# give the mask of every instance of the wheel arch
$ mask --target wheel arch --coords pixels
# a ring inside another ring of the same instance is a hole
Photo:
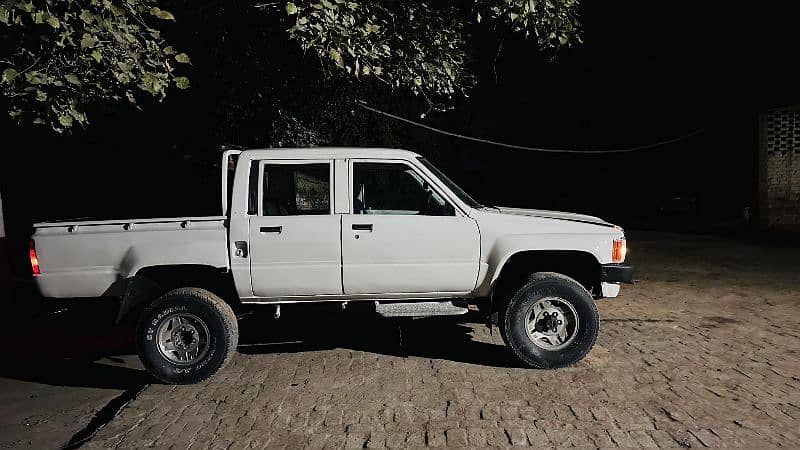
[[[128,282],[123,295],[117,319],[117,323],[137,317],[142,310],[151,302],[165,293],[178,288],[189,287],[203,289],[213,293],[221,298],[235,309],[240,305],[239,298],[236,292],[234,280],[230,271],[209,265],[199,264],[167,264],[147,266],[138,269],[134,275],[128,278]]]
[[[582,250],[520,250],[505,258],[503,264],[499,267],[491,284],[489,295],[493,303],[508,300],[516,288],[520,287],[533,273],[544,272],[555,272],[572,278],[593,294],[599,292],[601,285],[601,265],[595,255],[590,252]]]

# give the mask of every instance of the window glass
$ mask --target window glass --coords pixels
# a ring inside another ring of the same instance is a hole
[[[258,162],[256,161],[251,163],[248,182],[249,183],[248,196],[248,214],[254,215],[258,213],[258,188],[259,166]]]
[[[480,208],[484,206],[475,200],[465,191],[440,170],[435,166],[423,157],[419,157],[418,160],[437,177],[458,197],[471,208]]]
[[[440,195],[410,166],[400,163],[353,163],[353,206],[355,214],[412,215],[445,216],[455,215],[455,209]]]
[[[330,164],[324,163],[315,163],[311,164],[264,164],[263,187],[263,215],[268,216],[301,215],[319,215],[330,214]]]

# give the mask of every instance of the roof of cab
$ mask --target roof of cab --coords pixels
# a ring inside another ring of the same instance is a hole
[[[244,150],[243,154],[253,158],[298,159],[315,159],[319,158],[330,159],[359,158],[392,159],[401,159],[406,160],[419,158],[421,156],[411,151],[398,149],[376,148],[342,147],[316,147],[312,148],[286,148],[252,149]]]

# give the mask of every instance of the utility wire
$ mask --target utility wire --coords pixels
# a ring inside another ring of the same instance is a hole
[[[434,132],[462,139],[485,144],[520,150],[550,153],[593,154],[627,153],[637,151],[645,150],[669,144],[688,139],[705,131],[705,128],[697,129],[687,134],[674,138],[649,144],[626,148],[618,149],[592,150],[560,149],[534,147],[511,144],[464,135],[440,129],[399,116],[378,109],[367,105],[365,101],[356,100],[357,106],[377,114]]]

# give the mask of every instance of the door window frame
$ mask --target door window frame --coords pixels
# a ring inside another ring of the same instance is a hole
[[[361,163],[390,164],[402,164],[413,170],[415,174],[428,183],[429,187],[437,194],[448,204],[452,207],[455,212],[454,216],[435,216],[427,215],[423,216],[415,215],[373,215],[377,216],[406,217],[467,217],[466,213],[462,210],[461,206],[452,200],[445,192],[438,183],[425,172],[421,170],[410,161],[402,159],[385,159],[363,158],[352,158],[348,160],[348,196],[347,203],[349,210],[349,214],[360,216],[355,213],[353,198],[355,193],[354,178],[354,163]]]
[[[282,159],[278,160],[262,159],[257,161],[259,165],[258,172],[258,178],[257,211],[256,216],[261,217],[311,217],[330,216],[335,214],[335,199],[334,192],[335,188],[334,165],[332,159]],[[264,181],[265,165],[299,165],[322,164],[327,164],[329,169],[329,212],[326,214],[295,214],[284,216],[264,216],[264,204],[263,200],[264,190]]]

